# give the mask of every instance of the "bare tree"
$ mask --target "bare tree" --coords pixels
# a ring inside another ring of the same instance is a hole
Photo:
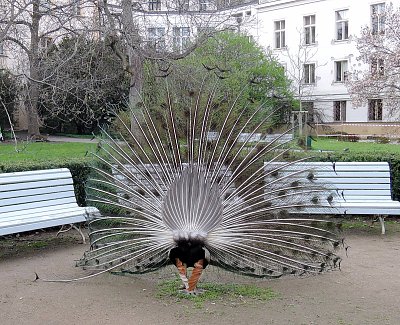
[[[54,2],[47,0],[6,0],[7,11],[15,14],[4,16],[0,21],[0,34],[6,45],[21,52],[21,62],[26,62],[27,66],[20,69],[27,78],[27,100],[25,101],[29,119],[29,135],[39,135],[40,118],[38,113],[40,86],[51,87],[49,74],[43,74],[41,68],[46,69],[43,58],[50,44],[57,44],[64,36],[75,33],[89,32],[95,36],[106,40],[120,60],[122,69],[130,74],[129,103],[135,108],[140,100],[139,95],[142,91],[144,63],[149,60],[160,66],[158,74],[162,76],[168,74],[169,60],[177,60],[186,56],[217,30],[234,28],[238,23],[237,17],[232,15],[233,11],[222,8],[221,1],[205,1],[204,3],[180,0],[172,1],[144,1],[118,0],[111,3],[106,0],[74,0]],[[90,17],[83,17],[77,12],[84,6],[89,7],[94,14]],[[55,68],[54,75],[59,70]],[[244,23],[243,18],[240,23]]]
[[[103,30],[104,36],[110,40],[110,45],[119,57],[123,67],[131,76],[129,99],[130,106],[135,108],[140,100],[139,94],[141,93],[143,85],[143,68],[146,61],[151,61],[160,66],[159,75],[163,76],[169,73],[169,61],[184,58],[218,30],[236,28],[238,23],[234,13],[239,9],[221,8],[225,5],[220,1],[206,1],[203,6],[198,2],[178,0],[174,1],[142,1],[120,0],[116,6],[112,6],[105,0],[98,1],[100,11],[103,15],[104,26]]]
[[[357,48],[360,54],[357,60],[363,63],[369,68],[362,70],[356,70],[351,74],[347,84],[354,106],[362,106],[369,100],[382,100],[389,114],[398,117],[400,105],[400,9],[395,9],[391,5],[384,8],[383,6],[372,15],[372,27],[362,27],[361,34],[357,39]],[[370,106],[369,115],[373,113]],[[382,119],[382,113],[380,113],[380,119]]]
[[[292,118],[296,120],[292,123],[299,123],[299,135],[308,135],[307,125],[323,119],[321,112],[314,109],[314,91],[318,78],[317,72],[319,67],[326,65],[326,63],[317,62],[316,59],[318,49],[314,46],[310,46],[315,40],[315,31],[313,35],[314,39],[310,39],[310,36],[306,36],[302,29],[298,29],[298,44],[293,47],[288,47],[282,51],[282,55],[285,59],[286,65],[285,69],[288,77],[292,82],[292,90],[296,98],[299,102],[299,113]]]
[[[25,108],[27,112],[28,120],[28,131],[29,135],[36,136],[40,136],[40,119],[38,111],[38,102],[40,91],[40,86],[43,81],[40,71],[40,61],[50,45],[71,32],[75,32],[84,26],[78,24],[80,14],[79,11],[85,2],[80,0],[73,0],[65,2],[55,3],[48,0],[3,0],[1,8],[0,25],[0,38],[6,48],[7,46],[13,54],[11,60],[15,72],[26,78],[23,82],[26,87],[26,91]]]
[[[127,104],[128,77],[121,68],[117,58],[110,47],[106,46],[102,39],[94,39],[83,36],[66,38],[50,51],[46,57],[42,59],[40,69],[46,84],[42,86],[40,97],[40,111],[47,128],[52,128],[62,133],[65,127],[72,131],[76,131],[80,134],[95,131],[98,125],[107,123],[113,113],[110,111],[117,111]]]

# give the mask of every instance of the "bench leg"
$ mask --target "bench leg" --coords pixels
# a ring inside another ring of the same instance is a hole
[[[78,231],[82,238],[83,242],[83,244],[86,244],[86,239],[81,229],[81,228],[80,224],[78,228],[75,224],[72,224],[71,226]]]
[[[67,232],[68,231],[72,229],[72,228],[78,231],[82,238],[83,242],[83,244],[86,244],[86,239],[81,229],[80,224],[78,228],[75,224],[69,224],[69,225],[68,229],[64,229],[64,226],[66,225],[63,225],[56,235],[56,237],[61,233]]]
[[[384,220],[384,216],[378,216],[380,224],[381,224],[381,226],[382,232],[381,230],[382,235],[385,235],[385,229]]]

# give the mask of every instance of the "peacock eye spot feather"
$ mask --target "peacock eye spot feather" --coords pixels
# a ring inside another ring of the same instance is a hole
[[[318,204],[319,202],[319,198],[316,196],[314,196],[311,200],[312,203],[314,204]]]
[[[315,179],[315,177],[314,173],[310,172],[309,172],[306,178],[307,178],[307,180],[311,181]]]

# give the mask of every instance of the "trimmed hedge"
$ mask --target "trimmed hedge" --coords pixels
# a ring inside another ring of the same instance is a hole
[[[49,162],[34,162],[8,163],[0,163],[0,173],[9,172],[15,172],[33,170],[57,168],[68,168],[71,172],[74,182],[74,186],[78,204],[82,206],[86,205],[86,194],[85,187],[92,169],[89,167],[93,165],[93,161],[87,158],[83,159],[54,160]],[[304,157],[310,157],[310,161],[361,161],[384,161],[389,162],[391,171],[392,198],[395,200],[400,200],[400,154],[368,152],[364,153],[340,152],[300,152],[292,152],[284,158],[288,160],[295,160]]]

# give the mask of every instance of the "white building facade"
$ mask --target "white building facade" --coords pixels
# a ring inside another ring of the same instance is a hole
[[[356,45],[356,38],[364,26],[369,26],[378,32],[384,28],[384,17],[381,13],[389,2],[374,0],[358,0],[354,1],[338,0],[260,0],[257,10],[257,16],[259,23],[259,29],[254,35],[259,43],[266,48],[270,48],[284,68],[288,76],[293,82],[293,87],[298,98],[302,103],[302,108],[311,111],[315,117],[315,122],[330,126],[330,132],[335,133],[343,132],[350,133],[387,135],[397,133],[400,127],[389,114],[381,99],[374,98],[366,99],[367,105],[360,107],[353,107],[346,85],[347,74],[354,71],[372,68],[356,60],[359,55]],[[400,7],[400,1],[391,1],[394,7]],[[380,61],[374,69],[379,69]]]
[[[194,36],[208,29],[232,28],[249,34],[264,48],[271,51],[284,68],[288,77],[292,80],[293,90],[300,101],[302,110],[307,110],[317,125],[331,127],[328,131],[319,128],[319,132],[371,134],[387,135],[392,134],[400,134],[400,125],[387,113],[387,109],[381,99],[375,98],[366,99],[366,105],[354,108],[345,82],[350,72],[372,68],[356,60],[359,54],[356,47],[356,38],[360,33],[362,27],[369,26],[378,32],[384,28],[384,18],[381,14],[388,1],[378,0],[262,0],[257,1],[243,0],[222,0],[218,1],[188,0],[170,1],[166,0],[142,1],[133,2],[134,18],[138,24],[143,43],[162,52],[164,50],[182,52]],[[86,0],[58,0],[81,4],[75,8],[79,23],[87,21],[94,25],[101,24],[96,9]],[[12,66],[15,61],[15,48],[7,48],[7,43],[0,43],[0,66]],[[121,7],[120,0],[114,0],[114,13],[119,16]],[[43,29],[43,41],[55,42],[55,37],[49,38]],[[391,0],[394,7],[400,7],[400,0]],[[376,62],[375,69],[379,70],[384,62]]]

